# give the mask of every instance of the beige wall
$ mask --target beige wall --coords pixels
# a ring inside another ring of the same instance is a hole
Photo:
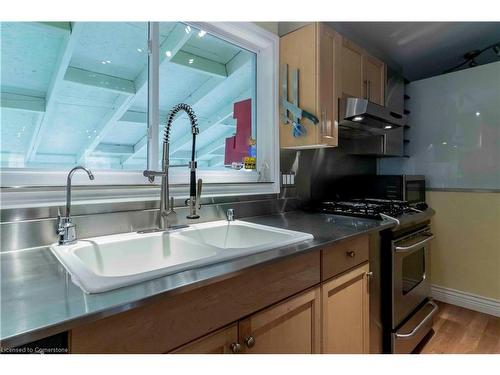
[[[432,225],[436,238],[432,243],[431,256],[431,280],[433,284],[479,295],[485,297],[500,299],[500,193],[444,192],[428,191],[427,200],[429,204],[436,212]]]

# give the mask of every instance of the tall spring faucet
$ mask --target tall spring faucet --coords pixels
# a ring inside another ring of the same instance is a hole
[[[59,213],[58,218],[58,225],[57,229],[58,239],[58,245],[67,245],[75,243],[77,241],[76,232],[76,225],[74,224],[70,215],[71,205],[71,187],[72,177],[74,173],[78,170],[82,170],[86,172],[90,180],[94,180],[94,176],[90,170],[81,166],[77,166],[70,170],[67,177],[66,194],[66,210],[64,218]]]
[[[196,186],[196,173],[197,163],[195,159],[196,141],[196,136],[199,132],[196,116],[192,108],[187,104],[181,103],[174,106],[168,114],[167,117],[163,142],[162,171],[144,170],[143,175],[148,178],[150,182],[154,182],[155,176],[161,176],[160,212],[158,225],[159,229],[165,229],[170,228],[172,223],[176,221],[176,214],[174,210],[173,197],[170,199],[169,190],[169,168],[174,167],[189,167],[190,171],[190,197],[186,201],[186,205],[189,206],[189,212],[188,219],[199,219],[197,211],[201,206],[200,202],[202,185],[202,180],[198,179]],[[172,124],[177,114],[183,110],[187,115],[190,121],[192,138],[191,161],[186,165],[169,165],[169,153],[170,133]]]

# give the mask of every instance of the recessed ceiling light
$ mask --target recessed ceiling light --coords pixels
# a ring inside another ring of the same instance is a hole
[[[480,116],[480,112],[476,112],[475,114],[478,118]]]
[[[201,29],[199,33],[198,34],[198,35],[200,38],[205,36],[206,35],[206,31],[202,30]]]
[[[384,126],[384,129],[392,129],[392,126],[391,125],[388,125]]]
[[[141,48],[137,48],[137,52],[141,53],[143,50]]]
[[[353,121],[362,121],[364,117],[362,116],[355,116],[353,119]]]
[[[171,51],[167,50],[165,53],[165,54],[167,57],[171,57],[172,55]]]
[[[443,144],[441,145],[447,145],[447,142],[445,141],[441,143]]]
[[[110,60],[106,60],[106,63],[109,64],[112,62]]]

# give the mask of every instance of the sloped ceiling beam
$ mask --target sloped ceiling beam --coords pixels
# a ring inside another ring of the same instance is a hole
[[[46,27],[58,29],[63,31],[70,32],[71,30],[71,23],[69,22],[38,22],[36,23]]]
[[[0,108],[6,108],[26,111],[44,113],[46,105],[45,98],[30,96],[26,95],[14,94],[6,92],[2,92],[0,98]]]
[[[203,57],[199,56],[183,51],[179,51],[172,59],[172,62],[203,73],[216,76],[225,78],[228,74],[227,73],[225,64],[220,63]]]
[[[129,145],[110,144],[102,143],[96,147],[96,148],[94,152],[96,154],[108,154],[116,156],[125,155],[133,153],[133,146]]]
[[[42,120],[37,125],[32,136],[26,156],[26,160],[30,161],[37,152],[42,138],[46,131],[50,123],[56,101],[56,94],[60,87],[75,47],[84,27],[84,23],[78,22],[72,24],[72,31],[66,33],[63,39],[57,64],[50,82],[46,97],[46,104],[45,113]]]
[[[128,110],[128,111],[124,113],[122,117],[120,118],[119,122],[133,123],[137,124],[146,125],[147,123],[147,112],[138,111],[134,111]],[[160,112],[160,123],[162,123],[166,121],[167,113],[165,112]]]
[[[112,113],[103,121],[97,132],[97,136],[88,144],[85,144],[77,155],[78,162],[82,163],[87,156],[91,154],[117,121],[127,112],[134,100],[136,94],[147,85],[148,77],[148,69],[146,66],[139,74],[134,83],[135,87],[134,93],[127,96],[119,98]],[[192,32],[186,33],[184,25],[178,23],[166,39],[160,46],[160,63],[170,60],[174,54],[178,52],[191,36]],[[172,52],[167,56],[166,51]]]
[[[64,80],[76,83],[99,88],[126,94],[136,94],[135,82],[128,80],[103,74],[69,66],[64,76]]]

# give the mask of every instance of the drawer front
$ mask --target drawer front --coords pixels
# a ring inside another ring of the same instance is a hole
[[[322,281],[326,280],[369,260],[369,237],[365,235],[333,245],[322,250]]]

